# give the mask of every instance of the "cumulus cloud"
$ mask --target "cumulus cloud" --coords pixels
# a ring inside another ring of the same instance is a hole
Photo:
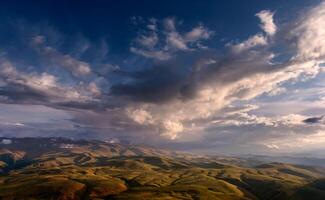
[[[165,119],[173,120],[177,123],[185,123],[189,121],[203,118],[207,118],[217,113],[219,110],[237,100],[250,100],[264,93],[273,92],[281,84],[289,80],[295,80],[301,76],[312,76],[319,71],[317,63],[312,62],[283,66],[272,65],[269,61],[267,56],[264,61],[261,55],[259,54],[250,58],[248,63],[239,58],[228,63],[222,61],[223,65],[218,62],[207,66],[208,67],[195,72],[199,73],[191,76],[187,75],[180,76],[174,69],[172,65],[162,66],[154,66],[153,72],[147,73],[142,72],[141,74],[151,74],[151,77],[147,79],[141,76],[136,76],[136,81],[126,84],[113,86],[112,91],[115,95],[130,97],[134,100],[155,103],[147,105],[147,110],[150,112],[158,126],[163,123]],[[235,65],[244,67],[242,68],[234,69],[227,67]],[[182,130],[186,130],[186,127]]]
[[[28,103],[26,102],[35,103],[40,103],[49,104],[53,103],[74,102],[88,102],[93,101],[93,96],[89,93],[87,88],[80,86],[65,86],[57,82],[57,77],[50,74],[44,72],[40,74],[36,73],[27,73],[18,71],[12,63],[6,59],[2,59],[0,62],[0,79],[3,81],[4,85],[0,87],[0,96],[6,96],[8,102],[15,102]],[[96,85],[90,84],[90,89],[91,93],[98,95],[99,89],[94,87]]]
[[[182,124],[170,137],[174,139],[193,128],[192,126],[187,126],[193,121],[206,120],[219,113],[219,111],[237,101],[249,101],[263,94],[276,95],[284,91],[282,85],[287,82],[298,81],[302,79],[309,79],[314,77],[322,71],[320,65],[323,61],[312,59],[302,61],[294,60],[296,55],[284,62],[274,62],[276,54],[264,47],[278,45],[269,43],[269,38],[276,34],[277,29],[273,21],[273,14],[269,11],[262,11],[257,14],[261,21],[261,27],[266,34],[258,33],[252,36],[248,39],[238,44],[231,45],[234,51],[227,54],[219,55],[210,55],[205,58],[200,57],[201,61],[199,65],[193,65],[191,70],[185,71],[181,68],[174,68],[175,63],[181,66],[181,61],[166,62],[160,65],[156,65],[151,68],[144,71],[139,71],[132,75],[132,81],[121,84],[113,85],[112,90],[112,94],[122,97],[129,98],[141,102],[149,103],[146,109],[151,115],[155,124],[163,128],[166,119],[176,124]],[[299,115],[288,115],[276,120],[243,113],[241,117],[246,119],[246,125],[255,124],[271,125],[280,127],[284,126],[301,125],[303,118]],[[171,36],[177,40],[172,48],[185,49],[185,38],[177,34]],[[288,32],[297,32],[298,37],[291,38],[298,42],[306,39],[305,34],[306,30],[294,28]],[[176,27],[175,20],[169,19],[165,22],[166,30],[175,33]],[[312,15],[308,12],[305,16],[307,21],[311,19],[317,21],[324,16],[316,12]],[[223,122],[224,124],[231,123],[243,123],[239,120],[230,119]],[[321,40],[325,38],[320,34],[314,34],[315,40]],[[294,26],[301,27],[301,22],[293,22]],[[204,60],[214,60],[214,63],[202,62]],[[324,6],[321,3],[314,11]]]
[[[138,123],[142,125],[148,124],[152,124],[153,122],[153,120],[151,114],[144,109],[135,109],[133,110],[129,108],[127,111],[128,116],[133,120]]]
[[[182,123],[180,123],[176,121],[164,120],[163,123],[162,130],[163,128],[161,135],[171,139],[174,140],[178,136],[177,133],[182,132],[184,129]]]

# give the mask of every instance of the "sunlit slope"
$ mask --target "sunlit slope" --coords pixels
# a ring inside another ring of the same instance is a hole
[[[0,178],[0,199],[103,199],[206,199],[214,199],[231,200],[240,199],[253,200],[258,199],[265,200],[269,199],[280,200],[291,199],[295,200],[306,199],[325,199],[325,182],[323,178],[325,174],[324,169],[319,167],[301,166],[279,163],[260,164],[255,166],[239,165],[246,162],[233,158],[201,157],[183,153],[178,153],[150,148],[93,141],[74,141],[63,139],[55,139],[51,138],[37,139],[27,139],[13,140],[11,144],[2,144],[0,152],[0,167],[2,174]]]

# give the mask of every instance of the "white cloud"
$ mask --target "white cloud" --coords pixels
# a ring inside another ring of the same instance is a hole
[[[324,147],[325,143],[325,132],[323,131],[317,131],[315,132],[310,134],[304,135],[297,134],[291,135],[286,136],[288,137],[283,137],[272,139],[269,140],[269,142],[264,144],[267,148],[271,148],[275,149],[279,151],[288,152],[302,152],[308,150],[308,151],[321,149]]]
[[[242,42],[237,44],[233,44],[229,43],[227,45],[231,47],[232,50],[236,53],[241,53],[242,51],[249,50],[255,47],[263,46],[268,45],[268,43],[269,37],[273,36],[276,32],[277,28],[273,21],[273,15],[275,14],[267,10],[263,10],[256,14],[256,15],[261,21],[260,28],[266,33],[266,37],[264,34],[259,33],[254,35],[250,37],[246,40]]]
[[[272,62],[274,55],[271,51],[263,48],[268,45],[268,38],[275,33],[277,27],[273,27],[273,13],[265,11],[258,13],[263,25],[262,29],[267,33],[267,37],[259,33],[236,45],[232,46],[239,54],[231,55],[230,61],[223,62],[221,67],[218,61],[208,66],[210,70],[204,71],[205,67],[198,67],[197,77],[204,77],[197,90],[195,97],[186,101],[175,99],[164,104],[157,104],[149,105],[146,109],[151,115],[154,121],[157,126],[164,127],[164,122],[167,119],[182,125],[177,131],[172,131],[171,138],[181,140],[181,135],[192,128],[187,125],[194,121],[201,121],[208,120],[213,116],[218,115],[222,109],[237,101],[250,101],[263,94],[275,95],[285,91],[282,86],[284,83],[313,78],[322,71],[320,65],[324,61],[314,60],[309,60],[302,62],[284,62],[280,64],[275,64]],[[271,127],[294,126],[301,125],[303,116],[296,114],[283,115],[278,118],[261,116],[245,113],[241,113],[240,118],[227,119],[221,123],[230,125],[249,125],[260,124]],[[320,23],[323,16],[316,12],[311,18]],[[299,35],[303,38],[298,37],[297,41],[305,40],[304,35]],[[217,73],[211,70],[215,66],[218,70]],[[310,21],[310,16],[307,15],[306,21]],[[313,53],[313,51],[309,51],[305,54]],[[171,28],[167,30],[175,30],[177,29]],[[317,34],[322,36],[321,31]],[[322,3],[319,7],[323,7]]]
[[[18,122],[0,122],[1,125],[14,126],[18,127],[22,127],[26,125],[25,124]]]
[[[270,149],[280,149],[280,147],[278,145],[274,144],[265,144],[266,147]]]
[[[165,47],[169,49],[182,50],[187,50],[190,48],[187,45],[185,40],[176,32],[171,32],[169,33],[168,33],[166,41],[167,41],[167,47]]]
[[[128,110],[127,108],[127,115],[133,120],[137,123],[142,125],[151,124],[153,123],[153,119],[150,113],[145,110],[146,109],[141,108],[137,109],[133,109],[129,108]]]
[[[304,120],[309,117],[298,114],[292,114],[282,115],[270,116],[266,117],[250,113],[254,110],[258,110],[260,108],[255,105],[247,105],[249,106],[240,107],[238,108],[234,107],[230,110],[225,109],[220,114],[220,116],[215,118],[211,123],[218,126],[238,126],[238,127],[246,125],[261,125],[269,127],[294,126],[297,125],[304,125],[303,119]]]
[[[274,23],[273,19],[274,13],[273,13],[268,10],[263,10],[256,14],[256,16],[258,16],[260,18],[261,22],[260,26],[266,34],[271,36],[275,34],[277,30],[277,28],[275,24]]]
[[[325,27],[325,2],[322,2],[317,6],[310,10],[305,16],[301,17],[300,21],[296,25],[296,27],[291,31],[291,35],[297,37],[297,43],[296,41],[297,49],[297,54],[294,58],[298,60],[323,59],[321,60],[325,60],[325,29],[322,27]]]
[[[195,99],[186,102],[180,101],[176,101],[163,105],[149,105],[147,108],[158,127],[166,119],[170,119],[177,122],[177,124],[184,124],[190,121],[206,119],[214,115],[220,115],[219,111],[236,100],[250,100],[264,93],[270,92],[272,93],[279,84],[287,81],[296,79],[302,75],[307,75],[312,76],[319,71],[317,70],[318,64],[310,61],[309,63],[297,64],[287,67],[281,70],[266,74],[260,73],[244,78],[232,83],[211,85],[201,89]],[[242,112],[237,119],[233,117],[219,122],[222,125],[234,125],[238,126],[245,125],[252,125],[261,124],[272,127],[285,126],[292,126],[301,124],[304,117],[299,115],[290,115],[277,118],[271,118],[253,115]],[[183,125],[176,131],[171,131],[163,135],[168,136],[172,139],[182,139],[182,132],[187,132],[192,128],[190,127]]]
[[[254,47],[263,46],[268,44],[267,40],[264,35],[258,34],[252,36],[246,40],[240,43],[234,45],[228,44],[232,49],[234,52],[239,53],[243,51],[248,50]]]
[[[8,139],[2,139],[1,143],[4,144],[11,144],[12,142],[12,140]]]
[[[209,39],[213,34],[213,32],[207,29],[201,25],[194,28],[189,32],[185,34],[185,40],[191,42],[195,42],[202,39]]]
[[[18,87],[27,87],[36,92],[41,96],[47,97],[49,101],[56,102],[71,102],[69,101],[78,102],[83,102],[90,101],[94,100],[94,96],[90,95],[88,91],[90,89],[91,93],[95,91],[94,85],[90,84],[90,88],[86,87],[74,86],[66,86],[62,85],[58,82],[56,77],[50,74],[44,72],[40,74],[34,72],[32,73],[27,73],[18,71],[12,63],[5,59],[1,59],[0,62],[0,77],[6,84],[11,85],[15,85],[17,90],[18,90],[22,89]],[[99,91],[96,91],[96,96],[97,95]],[[17,92],[19,91],[12,91]]]
[[[133,53],[149,58],[154,58],[160,60],[166,60],[170,58],[171,56],[168,52],[157,50],[158,51],[152,50],[148,50],[140,49],[133,47],[132,48],[131,46],[130,51]]]
[[[149,48],[151,48],[155,47],[159,40],[158,36],[156,35],[158,34],[153,33],[152,34],[147,36],[143,35],[142,35],[138,38],[136,39],[137,43],[141,45],[142,46]]]
[[[183,124],[179,122],[176,121],[166,120],[164,121],[163,122],[163,129],[161,133],[161,136],[163,136],[173,140],[177,138],[178,134],[184,130]]]

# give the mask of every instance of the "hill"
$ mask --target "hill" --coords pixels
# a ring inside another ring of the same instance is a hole
[[[94,199],[166,199],[186,199],[259,200],[282,200],[289,199],[297,200],[308,199],[325,199],[325,170],[321,167],[308,166],[274,162],[270,163],[230,157],[200,156],[186,153],[163,150],[158,150],[153,148],[98,141],[73,140],[62,138],[0,138],[0,199],[6,200],[17,199],[59,199],[63,200]]]

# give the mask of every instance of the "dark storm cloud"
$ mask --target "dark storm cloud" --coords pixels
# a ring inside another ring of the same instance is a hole
[[[91,102],[79,102],[75,101],[65,102],[51,102],[52,99],[53,101],[53,96],[50,95],[46,93],[35,90],[34,89],[27,86],[20,85],[12,86],[13,85],[5,87],[0,87],[0,96],[4,97],[6,98],[2,100],[3,103],[26,104],[45,105],[56,108],[67,109],[74,109],[99,110],[101,106],[102,105],[97,103]]]
[[[47,95],[46,95],[34,90],[33,89],[23,85],[12,85],[8,86],[0,87],[0,97],[2,96],[6,97],[6,101],[9,103],[34,103],[38,102],[38,103],[42,102],[46,102],[49,100]]]
[[[302,121],[306,123],[312,123],[310,124],[315,123],[320,123],[324,117],[325,116],[320,116],[322,117],[314,117],[308,118]]]
[[[186,73],[179,71],[180,67],[177,66],[173,63],[167,63],[165,64],[160,64],[141,71],[127,73],[126,77],[127,76],[133,79],[127,83],[117,84],[112,86],[111,91],[111,95],[121,96],[125,96],[129,97],[134,100],[148,102],[157,102],[155,103],[164,102],[187,94],[180,92],[182,88],[185,84],[188,76]]]
[[[187,100],[194,99],[202,86],[212,84],[220,83],[224,84],[231,83],[258,73],[269,72],[281,69],[282,65],[275,65],[268,63],[270,53],[262,49],[258,52],[244,52],[240,55],[229,52],[225,55],[219,55],[215,52],[210,51],[199,52],[199,56],[194,53],[190,53],[185,57],[181,57],[177,60],[173,60],[159,63],[157,63],[146,69],[134,72],[120,72],[120,76],[125,76],[132,79],[126,83],[116,84],[112,86],[111,91],[112,95],[129,97],[134,100],[146,102],[162,103],[174,99]]]

